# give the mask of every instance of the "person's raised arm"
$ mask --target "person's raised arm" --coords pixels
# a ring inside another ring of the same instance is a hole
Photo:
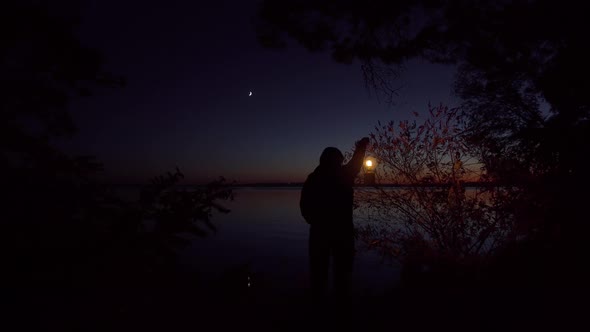
[[[347,164],[343,166],[345,172],[347,176],[351,178],[352,182],[359,172],[363,164],[364,159],[367,146],[369,142],[369,137],[365,137],[355,143],[355,150],[351,159]]]

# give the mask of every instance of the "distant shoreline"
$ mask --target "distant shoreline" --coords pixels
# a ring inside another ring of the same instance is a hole
[[[302,187],[304,183],[248,183],[244,184],[234,184],[230,186],[236,188],[242,188],[246,187],[253,188],[267,188],[290,187]],[[419,187],[450,187],[452,184],[387,184],[369,185],[357,184],[353,187],[394,188]],[[465,187],[486,187],[499,185],[500,184],[489,182],[464,182],[463,185]]]
[[[227,184],[228,187],[233,188],[301,188],[304,183],[302,182],[288,182],[284,183],[280,182],[272,183],[245,183],[241,184],[239,183]],[[354,187],[360,188],[364,187],[371,188],[396,188],[419,187],[431,187],[435,188],[440,187],[449,187],[452,185],[447,183],[448,184],[378,184],[377,186],[373,185],[355,184]],[[462,187],[483,187],[502,186],[502,184],[490,182],[464,182]],[[111,184],[117,187],[142,187],[150,184],[131,184],[122,183],[120,184]],[[178,187],[203,187],[207,184],[179,184]]]

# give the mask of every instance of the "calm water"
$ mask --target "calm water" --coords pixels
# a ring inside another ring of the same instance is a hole
[[[307,254],[308,226],[300,215],[299,206],[300,188],[241,188],[235,190],[236,200],[225,205],[233,211],[228,214],[218,214],[214,216],[214,222],[218,227],[217,232],[209,237],[195,239],[192,243],[182,254],[182,262],[191,269],[197,270],[209,280],[222,279],[239,271],[246,271],[251,277],[252,287],[259,285],[283,292],[299,292],[307,288],[309,275]],[[376,253],[359,249],[355,261],[353,280],[353,289],[358,294],[375,294],[395,285],[399,278],[399,267],[390,263],[384,263]],[[247,284],[244,279],[239,279],[241,283]]]

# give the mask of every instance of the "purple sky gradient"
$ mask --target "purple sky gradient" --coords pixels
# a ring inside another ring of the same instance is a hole
[[[72,152],[96,155],[105,165],[105,177],[116,182],[144,182],[151,177],[179,166],[190,183],[202,183],[222,175],[241,183],[258,182],[302,182],[318,163],[320,153],[327,146],[335,146],[344,151],[351,148],[356,140],[368,134],[378,120],[398,120],[411,118],[411,112],[425,113],[429,102],[457,106],[450,89],[455,68],[427,64],[416,61],[409,63],[395,84],[402,87],[393,106],[379,102],[365,87],[359,63],[344,65],[333,62],[328,54],[312,54],[296,44],[284,50],[266,50],[257,43],[251,19],[255,13],[257,1],[168,1],[144,3],[140,6],[126,2],[109,0],[91,1],[84,2],[80,33],[83,42],[102,51],[111,72],[126,77],[128,86],[117,90],[99,90],[94,97],[75,101],[72,105],[72,112],[80,131],[71,141],[62,143]]]

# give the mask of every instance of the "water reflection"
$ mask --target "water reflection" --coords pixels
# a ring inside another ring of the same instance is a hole
[[[299,293],[307,290],[309,285],[308,246],[309,225],[302,218],[299,211],[300,188],[241,188],[236,190],[236,200],[228,205],[232,212],[226,215],[214,216],[219,231],[213,236],[203,239],[196,239],[182,255],[182,263],[204,275],[205,279],[220,282],[222,279],[228,288],[253,289],[266,292]],[[370,293],[379,293],[384,289],[392,287],[399,278],[399,269],[395,266],[384,264],[376,253],[360,250],[356,255],[353,279],[353,292],[365,294]]]

